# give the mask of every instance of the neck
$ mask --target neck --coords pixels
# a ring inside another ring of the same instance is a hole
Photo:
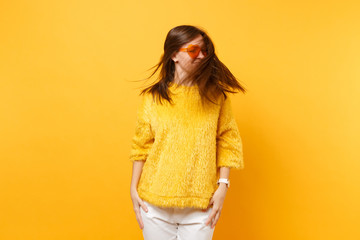
[[[173,82],[179,85],[190,86],[194,85],[192,84],[194,83],[190,81],[185,79],[187,76],[187,72],[182,71],[178,72],[180,71],[175,71],[174,78]]]
[[[175,83],[180,84],[181,84],[184,79],[185,79],[186,75],[186,73],[182,71],[182,72],[179,73],[178,71],[175,71],[174,80]]]

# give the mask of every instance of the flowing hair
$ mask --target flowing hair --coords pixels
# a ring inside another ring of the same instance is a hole
[[[164,45],[164,51],[158,63],[148,70],[155,68],[155,69],[147,79],[150,79],[160,68],[160,71],[157,82],[146,88],[141,91],[140,95],[147,93],[151,93],[154,99],[158,99],[160,103],[162,99],[166,100],[170,103],[172,103],[168,88],[174,79],[175,71],[175,64],[171,57],[181,48],[181,46],[191,41],[200,35],[203,37],[204,45],[207,51],[207,55],[203,58],[196,68],[182,80],[182,83],[186,83],[197,84],[202,103],[204,103],[205,99],[216,104],[215,102],[219,95],[223,94],[225,99],[227,97],[225,92],[236,93],[236,90],[240,90],[244,93],[246,92],[245,88],[241,85],[227,67],[220,61],[215,53],[214,44],[206,32],[206,31],[198,27],[187,25],[181,25],[176,27],[175,27],[168,32]]]

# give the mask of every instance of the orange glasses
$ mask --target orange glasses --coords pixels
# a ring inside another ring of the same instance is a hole
[[[187,48],[180,48],[179,51],[186,52],[188,53],[190,57],[194,59],[199,55],[200,51],[202,52],[205,57],[207,54],[207,50],[205,49],[201,49],[199,45],[194,45],[190,44]]]

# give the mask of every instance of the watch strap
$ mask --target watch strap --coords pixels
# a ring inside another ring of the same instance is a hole
[[[225,178],[219,178],[219,180],[217,182],[218,186],[220,183],[225,183],[229,189],[230,185],[230,180]]]

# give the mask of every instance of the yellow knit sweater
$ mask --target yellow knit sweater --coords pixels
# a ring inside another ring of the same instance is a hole
[[[189,86],[174,84],[169,87],[174,106],[164,100],[162,104],[154,102],[151,94],[143,95],[141,104],[138,111],[135,133],[131,144],[130,161],[145,161],[137,188],[138,193],[140,198],[154,205],[162,207],[189,207],[205,209],[218,186],[216,182],[219,177],[219,167],[224,166],[239,169],[244,169],[242,143],[235,119],[232,113],[230,98],[221,97],[218,101],[219,105],[209,103],[205,106],[201,105],[197,86]]]

